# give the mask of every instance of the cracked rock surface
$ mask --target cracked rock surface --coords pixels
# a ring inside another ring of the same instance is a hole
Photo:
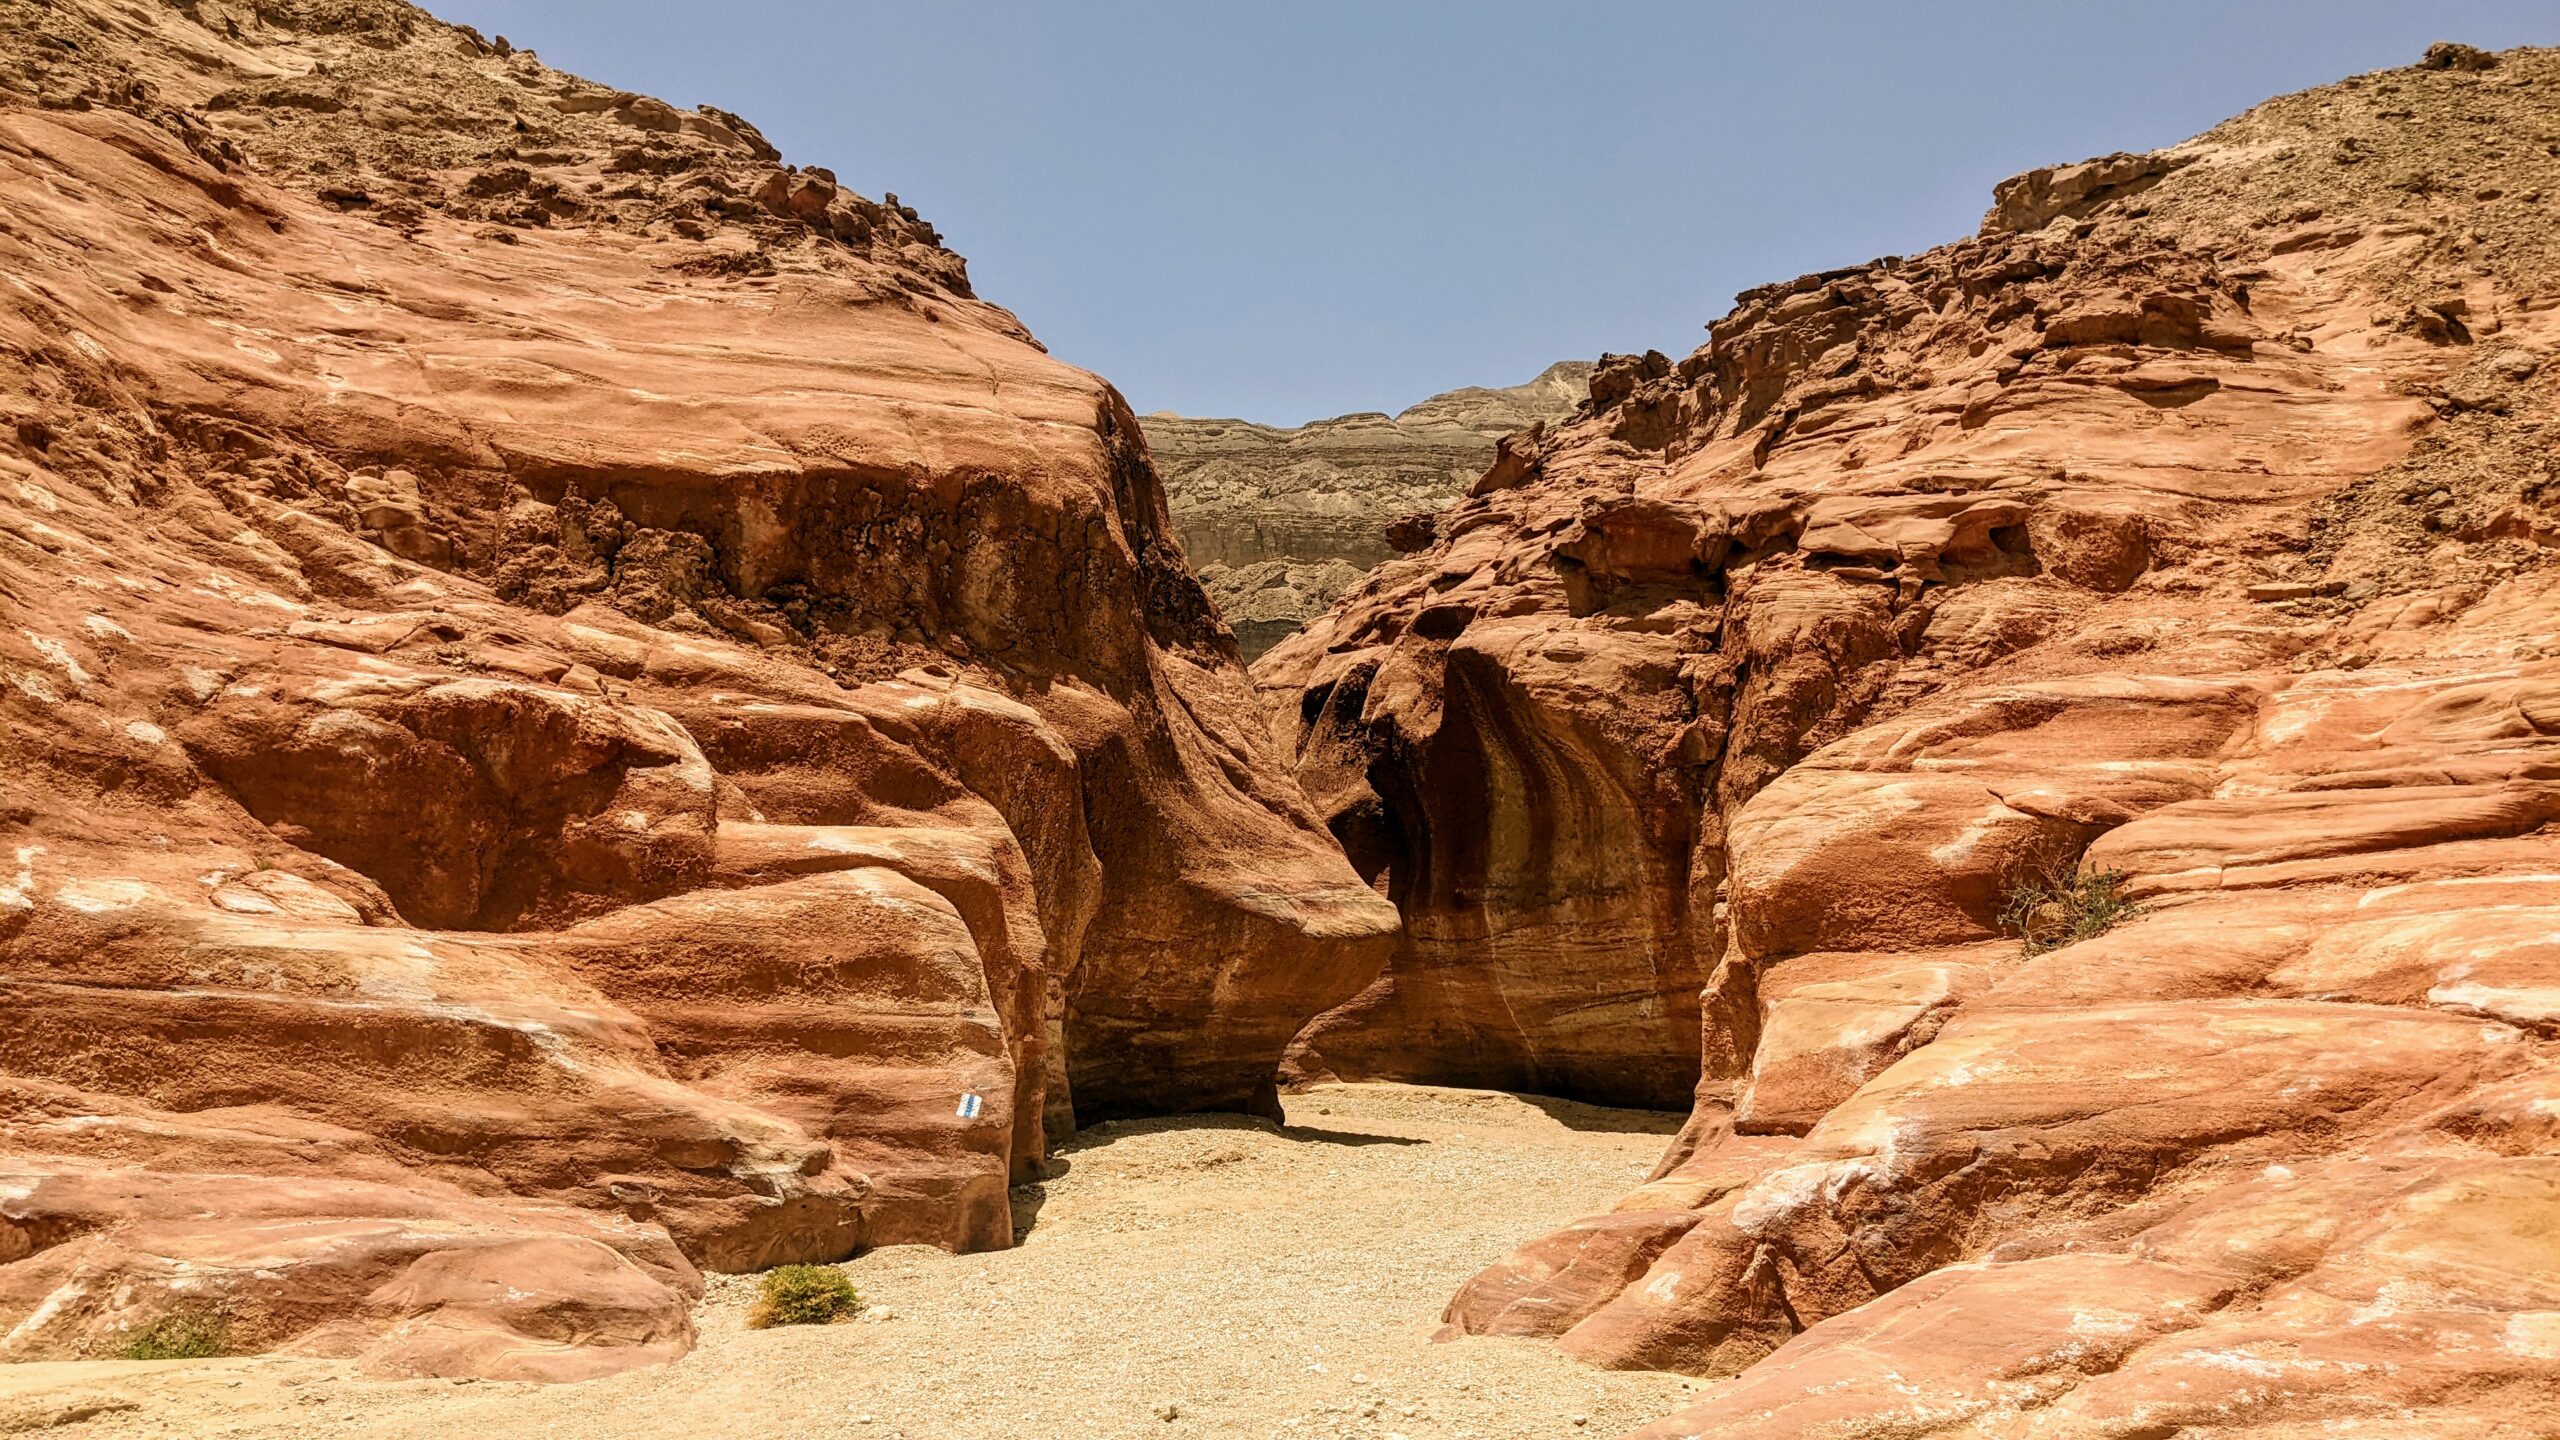
[[[1386,974],[1297,1039],[1295,1074],[1507,1087],[1640,1104],[1692,1096],[1692,1121],[1652,1181],[1470,1280],[1447,1312],[1453,1335],[1545,1336],[1592,1363],[1732,1379],[1643,1436],[2500,1434],[2560,1425],[2560,1142],[2560,865],[2560,413],[2554,377],[2560,54],[2451,51],[2277,101],[2157,156],[2113,156],[2004,183],[1980,233],[1942,248],[1747,291],[1695,354],[1606,357],[1574,417],[1514,439],[1417,552],[1384,565],[1254,671],[1309,794],[1406,923]],[[2000,920],[2022,880],[2056,867],[2112,876],[2132,914],[2077,944],[2026,947]]]
[[[1395,916],[1349,869],[1267,743],[1231,638],[1180,558],[1135,420],[1110,386],[1048,357],[911,212],[781,161],[744,120],[606,90],[392,0],[7,0],[0,10],[0,926],[0,1360],[115,1356],[164,1319],[214,1315],[230,1348],[355,1357],[376,1374],[571,1379],[671,1358],[692,1343],[701,1275],[915,1242],[973,1251],[1011,1243],[1006,1194],[1081,1117],[1271,1107],[1274,1063],[1300,1024],[1376,975]]]

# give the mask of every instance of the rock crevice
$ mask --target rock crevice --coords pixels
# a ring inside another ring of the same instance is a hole
[[[2554,401],[2543,374],[2557,264],[2539,197],[2560,191],[2549,157],[2473,140],[2546,129],[2549,51],[2381,74],[2276,101],[2174,150],[2037,172],[2003,186],[1981,234],[1943,248],[1748,291],[1695,354],[1604,357],[1570,420],[1509,439],[1469,495],[1254,671],[1310,797],[1407,922],[1385,976],[1299,1038],[1298,1073],[1666,1096],[1695,1085],[1690,1122],[1655,1177],[1614,1209],[1522,1247],[1451,1301],[1449,1333],[1547,1336],[1593,1363],[1742,1378],[1647,1436],[2291,1432],[2371,1424],[2454,1430],[2551,1415],[2560,1384],[2549,1347],[2495,1342],[2560,1294],[2549,1265],[2469,1281],[2473,1254],[2530,1255],[2552,1224],[2548,950],[2533,919],[2551,902],[2551,728],[2541,721],[2560,571],[2539,539]],[[2116,897],[2113,928],[2058,948],[2025,944],[2003,919],[2025,880],[2079,869]],[[1634,1016],[1697,1021],[1679,1046]]]

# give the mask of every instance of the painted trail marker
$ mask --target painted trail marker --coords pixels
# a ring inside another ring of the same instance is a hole
[[[979,1117],[983,1104],[982,1097],[974,1092],[964,1092],[960,1098],[956,1112],[958,1117],[964,1119],[974,1119]]]

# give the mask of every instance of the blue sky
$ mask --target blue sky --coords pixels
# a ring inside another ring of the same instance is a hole
[[[1523,380],[1552,360],[1651,347],[1686,354],[1739,288],[1948,241],[1974,227],[1996,180],[2035,165],[2175,142],[2273,94],[2414,60],[2439,37],[2488,46],[2560,42],[2560,7],[2547,0],[2056,0],[1524,3],[1507,0],[837,0],[427,0],[437,13],[536,48],[547,62],[622,87],[746,114],[796,162],[829,166],[859,191],[914,203],[968,259],[980,294],[1015,309],[1055,353],[1115,380],[1137,407],[1291,423],[1357,409],[1397,409],[1440,389]]]

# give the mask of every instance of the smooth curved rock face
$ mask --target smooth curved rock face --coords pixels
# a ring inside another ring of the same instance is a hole
[[[1687,944],[1684,859],[1695,821],[1668,775],[1625,742],[1647,724],[1673,724],[1662,693],[1674,657],[1667,643],[1592,648],[1529,624],[1493,620],[1444,643],[1430,668],[1389,663],[1308,699],[1331,715],[1392,714],[1398,723],[1436,722],[1437,741],[1391,779],[1384,801],[1364,794],[1339,825],[1356,864],[1381,877],[1407,920],[1406,938],[1386,977],[1350,1004],[1323,1017],[1303,1035],[1292,1063],[1304,1074],[1481,1085],[1661,1107],[1680,1103],[1695,1082],[1698,999],[1707,974]],[[1339,796],[1339,777],[1325,776],[1320,799]],[[1624,709],[1598,703],[1608,693],[1628,698]]]
[[[1174,532],[1249,662],[1326,610],[1376,564],[1413,547],[1398,528],[1452,503],[1494,458],[1505,436],[1563,418],[1580,402],[1591,367],[1587,361],[1558,362],[1525,384],[1499,388],[1470,387],[1433,396],[1393,416],[1372,412],[1284,427],[1154,412],[1141,420],[1164,480]]]
[[[1179,558],[1135,420],[1101,380],[1048,359],[913,215],[779,162],[745,121],[602,90],[393,3],[180,8],[96,3],[0,6],[0,611],[0,1343],[0,1359],[116,1354],[164,1315],[211,1308],[234,1346],[359,1356],[382,1373],[573,1379],[682,1352],[700,1271],[839,1258],[866,1244],[1009,1245],[1007,1190],[1077,1116],[1256,1105],[1293,1031],[1375,979],[1397,917],[1352,871],[1270,749],[1229,637]]]
[[[1405,912],[1408,939],[1377,986],[1309,1026],[1291,1063],[1304,1072],[1562,1088],[1697,1085],[1692,1120],[1658,1175],[1615,1209],[1523,1246],[1452,1300],[1449,1333],[1548,1336],[1593,1363],[1739,1377],[1645,1436],[2531,1434],[2560,1422],[2551,1237],[2560,1220],[2552,907],[2560,904],[2560,595],[2548,437],[2560,429],[2550,355],[2560,271],[2538,196],[2560,192],[2560,160],[2502,139],[2547,131],[2560,54],[2519,50],[2483,69],[2395,71],[2273,103],[2162,157],[2116,157],[2006,185],[1986,234],[1927,254],[1750,292],[1695,356],[1610,358],[1575,421],[1511,446],[1433,536],[1255,667],[1311,798]],[[2136,913],[2095,937],[2029,955],[2001,919],[2022,878],[2071,865],[2113,872]],[[1630,1018],[1697,1003],[1694,1064]]]

